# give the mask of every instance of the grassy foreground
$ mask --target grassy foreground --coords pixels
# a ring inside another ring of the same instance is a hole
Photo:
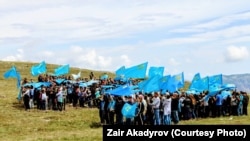
[[[80,108],[76,109],[67,105],[66,110],[62,112],[54,111],[48,111],[46,112],[34,109],[27,113],[19,102],[18,104],[17,98],[16,80],[12,79],[5,80],[2,74],[12,66],[8,63],[4,62],[0,62],[1,67],[0,70],[0,91],[0,140],[3,141],[102,141],[102,130],[101,126],[98,126],[99,119],[98,116],[98,110],[94,108]],[[243,124],[250,124],[250,116],[243,116],[239,117],[230,117],[212,118],[195,120],[187,121],[181,121],[180,124],[183,125],[197,124],[201,125],[228,124],[232,124],[236,125]],[[17,63],[17,68],[21,68],[25,65],[25,69],[21,69],[21,76],[24,77],[30,78],[29,69],[30,63],[28,67],[23,63]],[[78,69],[75,69],[73,73],[77,73]],[[87,74],[89,72],[84,72]],[[250,114],[250,107],[249,110]]]

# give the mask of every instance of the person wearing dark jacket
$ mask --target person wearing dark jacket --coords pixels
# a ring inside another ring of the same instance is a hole
[[[115,104],[115,108],[116,122],[117,125],[122,125],[123,123],[123,117],[122,112],[121,112],[123,107],[125,103],[122,98],[123,97],[118,97]]]

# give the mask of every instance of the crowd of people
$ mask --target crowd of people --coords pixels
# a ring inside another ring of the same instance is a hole
[[[34,83],[33,80],[29,81],[25,78],[22,83],[22,89],[21,89],[24,106],[27,111],[34,108],[41,110],[57,110],[61,111],[65,110],[65,105],[68,104],[76,108],[81,107],[98,108],[100,121],[101,124],[110,125],[118,124],[119,125],[168,125],[177,124],[182,120],[188,120],[202,118],[228,116],[237,116],[248,115],[248,109],[249,97],[247,93],[242,91],[231,90],[231,95],[224,97],[219,93],[207,99],[206,98],[208,91],[201,92],[200,94],[188,94],[185,92],[178,92],[169,93],[168,91],[164,93],[159,92],[145,93],[140,91],[129,96],[117,96],[106,93],[102,86],[111,85],[113,86],[118,85],[122,85],[124,82],[114,80],[110,78],[103,80],[99,80],[98,83],[94,83],[89,86],[83,86],[79,85],[80,81],[86,81],[95,79],[93,73],[90,74],[90,79],[79,79],[73,82],[71,76],[61,76],[60,79],[64,79],[65,81],[59,84],[55,81],[58,77],[46,75],[39,75],[38,82],[48,82],[51,84],[47,86],[42,85],[41,87],[35,89],[33,85],[27,85]],[[133,117],[125,117],[122,110],[124,108],[125,102],[131,105],[136,104],[136,109]],[[137,84],[140,81],[136,80],[131,82],[131,85]]]

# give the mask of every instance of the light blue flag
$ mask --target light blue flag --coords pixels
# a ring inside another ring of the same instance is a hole
[[[149,81],[145,80],[142,80],[144,81],[140,81],[138,84],[139,89],[143,89],[143,88],[147,83]]]
[[[222,74],[219,74],[217,75],[210,76],[208,77],[209,81],[209,87],[215,85],[223,85],[222,76]]]
[[[4,73],[4,77],[5,79],[12,78],[17,78],[20,76],[18,74],[15,66],[12,66],[9,70]]]
[[[21,86],[18,91],[17,99],[20,101],[21,99],[22,101],[22,95]]]
[[[134,92],[132,87],[128,85],[122,85],[124,86],[120,86],[114,89],[107,92],[108,93],[112,95],[121,96],[130,96],[134,94],[136,92]]]
[[[37,76],[38,75],[46,72],[47,70],[45,61],[42,61],[40,64],[32,66],[31,69],[31,73],[33,76]]]
[[[148,77],[150,78],[156,75],[163,76],[164,71],[164,67],[151,67],[150,66],[149,71]]]
[[[235,90],[236,89],[236,85],[234,84],[224,84],[221,86],[223,90]]]
[[[221,87],[221,85],[211,85],[213,86],[209,87],[209,92],[207,96],[206,94],[207,98],[206,96],[205,100],[209,99],[209,98],[214,96],[223,90]]]
[[[69,64],[65,65],[59,67],[55,69],[55,75],[58,76],[66,74],[68,74],[70,69]]]
[[[51,82],[42,82],[43,86],[48,87],[52,85]]]
[[[224,99],[225,99],[229,96],[230,98],[232,96],[232,92],[227,90],[223,90],[221,93],[221,94],[223,98]]]
[[[193,78],[191,83],[189,87],[189,90],[198,90],[199,88],[199,82],[201,78],[200,75],[200,73],[196,73]]]
[[[30,84],[35,88],[39,88],[43,86],[46,87],[48,87],[52,84],[49,82],[39,82],[35,83]]]
[[[148,62],[146,62],[135,66],[133,66],[124,70],[124,77],[127,78],[133,78],[137,79],[137,78],[141,79],[146,77],[146,74]]]
[[[34,88],[39,88],[43,85],[42,82],[36,82],[38,83],[34,83],[32,84]]]
[[[157,92],[155,91],[160,91],[160,81],[162,77],[163,76],[157,75],[154,76],[146,80],[143,81],[145,81],[143,85],[138,85],[141,90],[146,93]]]
[[[162,89],[162,93],[165,93],[167,91],[168,87],[168,83],[171,77],[171,75],[166,75],[168,76],[163,76],[160,80],[160,85],[159,83],[160,87],[161,91]]]
[[[208,80],[208,76],[207,76],[203,78],[202,78],[196,83],[197,87],[197,91],[201,92],[204,91],[209,90],[209,89],[208,85],[209,87]]]
[[[64,79],[56,79],[55,82],[59,85],[60,85],[66,80]]]
[[[85,82],[87,86],[90,86],[94,84],[95,83],[99,83],[99,81],[97,80],[91,80],[87,82]]]
[[[79,83],[79,86],[82,87],[87,87],[88,86],[86,82],[81,82],[83,83]]]
[[[121,66],[120,68],[115,71],[116,78],[117,77],[121,77],[119,76],[124,75],[125,66]]]
[[[123,107],[122,108],[122,115],[126,118],[134,118],[136,113],[137,104],[136,103],[132,105],[128,103],[125,103]]]
[[[4,73],[4,77],[5,79],[12,78],[16,78],[17,80],[17,87],[19,88],[21,85],[21,78],[20,74],[17,70],[15,66],[12,66],[9,70]]]
[[[174,75],[170,78],[168,85],[168,91],[172,93],[178,91],[178,89],[184,87],[184,82],[185,84],[184,79],[184,74],[182,71],[182,73]]]

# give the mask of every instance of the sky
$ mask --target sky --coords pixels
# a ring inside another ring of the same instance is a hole
[[[249,73],[250,69],[250,1],[248,0],[237,0],[233,1],[223,0],[158,0],[156,1],[150,0],[62,0],[21,0],[0,0],[0,60],[5,61],[22,61],[39,63],[43,61],[47,63],[57,64],[61,65],[68,64],[73,67],[114,72],[122,66],[128,68],[148,61],[148,67],[164,67],[164,75],[174,75],[183,72],[185,80],[191,80],[196,73],[200,73],[201,77],[209,76],[219,74],[227,75],[236,74]]]

